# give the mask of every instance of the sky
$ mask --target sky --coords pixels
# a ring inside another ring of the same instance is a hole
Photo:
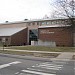
[[[40,19],[44,17],[45,15],[50,16],[50,15],[52,11],[52,6],[51,8],[50,4],[52,0],[0,0],[0,23],[4,23],[6,21],[12,22],[15,21],[23,21],[25,19]]]

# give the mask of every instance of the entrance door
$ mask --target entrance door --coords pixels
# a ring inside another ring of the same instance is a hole
[[[32,29],[34,30],[29,30],[29,45],[31,45],[31,41],[37,41],[38,37],[38,30],[36,29]]]

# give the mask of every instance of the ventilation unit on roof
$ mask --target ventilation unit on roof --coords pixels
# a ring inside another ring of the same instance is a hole
[[[25,21],[29,19],[24,19]]]
[[[8,21],[4,21],[7,23],[8,23]]]

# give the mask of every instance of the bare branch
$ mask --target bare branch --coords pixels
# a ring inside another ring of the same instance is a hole
[[[75,1],[73,0],[68,1],[70,0],[57,0],[57,3],[56,1],[54,5],[55,9],[55,12],[56,10],[59,14],[62,13],[61,15],[63,16],[69,17],[73,17],[71,18],[75,17]],[[62,15],[62,14],[63,14],[64,15]]]

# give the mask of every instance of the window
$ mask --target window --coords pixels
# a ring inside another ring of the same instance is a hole
[[[40,24],[45,25],[46,25],[46,22],[43,22]]]
[[[62,21],[58,20],[57,19],[56,24],[61,24],[61,22]]]
[[[65,23],[63,19],[61,22],[61,24],[64,24]]]
[[[33,30],[29,30],[29,44],[30,44],[32,40],[37,41],[38,39],[38,29],[31,29]]]
[[[69,20],[65,20],[65,24],[69,24],[71,22]]]
[[[8,38],[6,38],[6,41],[8,41]]]
[[[56,21],[52,21],[53,26],[55,23],[56,25]]]
[[[35,22],[33,22],[32,25],[35,25]]]
[[[48,25],[50,24],[51,26],[51,22],[46,22],[47,26]]]
[[[39,25],[39,22],[37,22],[37,25]]]

